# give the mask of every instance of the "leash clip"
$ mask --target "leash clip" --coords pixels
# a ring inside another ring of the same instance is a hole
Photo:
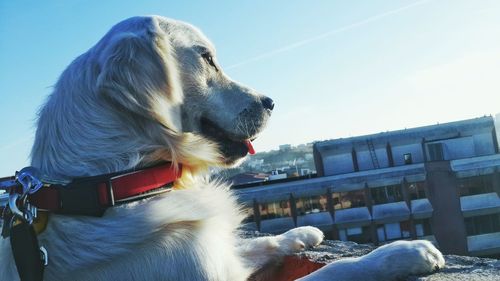
[[[28,225],[32,225],[34,220],[37,216],[37,208],[27,202],[27,196],[21,196],[16,193],[11,193],[9,196],[9,200],[5,209],[2,215],[3,222],[2,231],[2,237],[6,238],[10,236],[12,227],[16,225],[20,222],[23,223],[27,223]]]
[[[11,229],[18,221],[32,225],[34,220],[37,216],[37,208],[29,203],[28,199],[28,195],[36,192],[43,186],[43,182],[39,178],[39,171],[33,167],[26,167],[15,173],[15,176],[10,181],[3,182],[2,186],[7,190],[9,195],[7,203],[3,211],[2,217],[3,221],[2,232],[2,237],[6,238],[6,237],[10,236]],[[22,193],[20,189],[22,186]]]
[[[33,167],[26,167],[17,172],[16,171],[15,179],[22,187],[22,193],[20,194],[16,192],[16,190],[11,189],[9,194],[8,207],[10,211],[14,218],[18,218],[31,225],[33,221],[37,216],[37,208],[29,203],[28,199],[28,195],[36,192],[43,186],[43,182],[38,178],[39,171]]]
[[[37,216],[37,208],[29,203],[29,195],[38,191],[44,184],[39,178],[39,174],[38,170],[32,167],[26,167],[14,175],[14,185],[8,189],[9,196],[7,204],[3,211],[2,218],[3,218],[2,237],[6,238],[10,236],[10,243],[13,256],[20,280],[43,280],[44,267],[48,265],[48,251],[42,246],[40,247],[34,227],[34,220]]]
[[[40,173],[36,168],[29,166],[31,167],[26,167],[17,172],[15,176],[16,181],[20,183],[22,185],[23,189],[23,196],[27,195],[28,194],[32,194],[36,192],[43,186],[43,182],[39,179],[39,175]]]

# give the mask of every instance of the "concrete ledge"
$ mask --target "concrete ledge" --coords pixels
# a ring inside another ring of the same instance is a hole
[[[419,219],[428,218],[432,216],[433,209],[432,206],[427,198],[423,198],[425,199],[420,199],[412,200],[411,203],[411,213],[413,214],[413,218],[415,219]]]
[[[492,193],[488,193],[466,196],[460,197],[461,209],[463,213],[464,217],[470,217],[491,214],[500,212],[500,199],[497,193],[493,192]]]
[[[313,249],[285,258],[282,265],[275,269],[261,281],[291,281],[308,274],[318,269],[327,264],[340,259],[350,257],[358,257],[367,254],[377,247],[366,244],[359,244],[352,242],[325,240],[322,244]],[[400,280],[405,281],[482,281],[498,281],[500,274],[500,261],[496,259],[491,259],[474,257],[450,255],[445,255],[446,265],[444,269],[426,276],[409,276],[405,279]],[[254,233],[245,237],[258,236],[262,234]]]
[[[408,207],[404,201],[400,201],[402,202],[397,202],[378,205],[373,205],[373,220],[377,223],[385,223],[401,221],[407,220],[409,219],[410,211]]]
[[[457,177],[461,178],[464,177],[469,177],[481,175],[490,174],[495,172],[495,167],[500,167],[500,154],[477,157],[453,160],[450,162],[452,170],[456,173]]]
[[[472,236],[467,236],[468,248],[470,255],[480,256],[491,255],[495,254],[500,255],[500,232],[496,233],[492,233]]]
[[[344,209],[335,211],[334,215],[335,217],[334,223],[338,226],[336,227],[345,228],[359,226],[369,225],[371,221],[371,216],[369,211],[367,207],[358,207],[356,208]]]
[[[462,280],[473,281],[496,281],[500,280],[500,261],[495,259],[490,259],[474,257],[449,255],[445,256],[446,262],[445,268],[432,274],[425,276],[409,276],[403,281],[449,281],[454,280],[458,281]],[[374,246],[357,244],[353,242],[331,241],[327,240],[315,249],[296,255],[289,265],[290,259],[285,259],[282,273],[285,278],[289,272],[293,272],[293,278],[297,278],[298,275],[303,274],[302,276],[309,274],[311,269],[316,269],[329,263],[342,258],[351,257],[358,257],[368,253],[375,248]],[[283,281],[296,279],[282,279],[276,279],[277,280]]]
[[[301,216],[297,216],[297,226],[316,225],[322,225],[326,226],[328,225],[332,225],[333,223],[332,217],[329,212],[319,212],[321,213],[316,213],[306,214]]]

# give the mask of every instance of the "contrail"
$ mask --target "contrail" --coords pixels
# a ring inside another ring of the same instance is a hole
[[[274,56],[275,55],[298,48],[308,44],[328,37],[337,34],[357,27],[362,26],[388,16],[393,15],[414,7],[422,5],[433,0],[421,0],[408,5],[376,15],[360,21],[341,27],[337,28],[316,36],[293,43],[288,45],[256,56],[224,68],[227,70],[237,68],[250,63]],[[25,136],[3,146],[0,146],[0,150],[11,148],[30,140],[29,137],[32,134]]]
[[[237,68],[250,63],[274,56],[275,55],[298,48],[305,45],[325,38],[360,26],[367,24],[388,16],[393,15],[414,7],[422,5],[433,0],[421,0],[408,5],[376,15],[360,21],[341,27],[334,29],[322,34],[303,40],[299,41],[277,49],[261,54],[238,63],[225,67],[226,70]]]

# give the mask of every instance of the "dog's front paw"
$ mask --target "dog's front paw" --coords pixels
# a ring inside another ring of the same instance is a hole
[[[401,277],[410,275],[427,274],[444,267],[445,263],[444,257],[441,253],[431,242],[424,240],[416,240],[414,241],[397,241],[383,246],[370,253],[362,258],[363,262],[382,275],[396,279]],[[386,280],[394,280],[392,279],[383,279]]]
[[[410,275],[417,275],[430,273],[443,267],[445,263],[443,256],[429,241],[420,240],[414,241],[397,241],[380,247],[368,254],[359,258],[347,258],[336,261],[298,280],[305,281],[333,280],[338,281],[366,280],[373,281],[391,281],[400,280]]]
[[[324,235],[322,231],[315,227],[309,226],[304,226],[302,227],[294,228],[276,237],[279,244],[280,250],[286,254],[290,254],[306,249],[306,248],[316,246],[322,242]]]

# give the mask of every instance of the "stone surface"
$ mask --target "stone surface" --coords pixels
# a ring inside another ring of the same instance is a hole
[[[291,257],[286,257],[282,266],[273,275],[269,280],[278,281],[283,281],[294,280],[338,259],[350,257],[358,257],[367,254],[377,247],[365,244],[359,244],[352,242],[326,240],[316,248],[307,250]],[[446,264],[445,268],[432,274],[424,276],[410,276],[403,281],[459,281],[463,280],[472,281],[500,281],[500,260],[465,256],[445,255]],[[246,238],[268,235],[255,232],[247,232],[242,235]]]
[[[465,256],[445,255],[446,265],[444,269],[426,276],[410,276],[404,281],[458,281],[462,280],[473,281],[500,281],[500,260]],[[352,242],[332,241],[326,240],[320,245],[314,249],[309,250],[297,255],[302,259],[306,259],[314,263],[328,263],[346,257],[357,257],[368,253],[375,248],[374,246],[359,244]]]

